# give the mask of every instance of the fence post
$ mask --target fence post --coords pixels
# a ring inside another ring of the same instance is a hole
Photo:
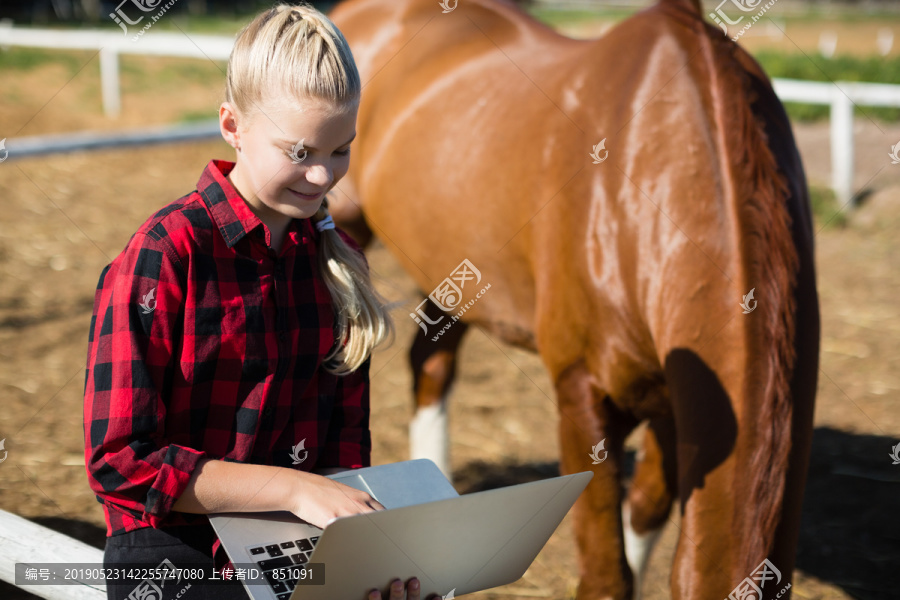
[[[104,113],[109,117],[117,117],[120,113],[121,108],[119,74],[119,55],[117,49],[110,47],[103,47],[100,51],[101,83]]]
[[[831,122],[832,186],[839,204],[841,208],[853,198],[854,150],[854,139],[853,124],[854,104],[841,87],[842,82],[836,82],[831,94]]]

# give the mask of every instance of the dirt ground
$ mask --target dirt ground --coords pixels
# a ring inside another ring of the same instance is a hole
[[[86,343],[94,291],[100,271],[119,252],[135,229],[157,208],[193,189],[199,172],[210,158],[232,158],[231,149],[219,142],[9,160],[0,165],[0,431],[8,456],[0,465],[0,507],[102,548],[105,531],[102,510],[87,485],[82,454],[82,397]],[[859,206],[845,208],[850,222],[841,229],[817,222],[816,253],[823,333],[815,434],[793,593],[801,599],[900,598],[900,520],[896,515],[900,486],[900,466],[891,466],[890,447],[900,442],[900,370],[900,241],[900,165],[891,165],[886,153],[900,140],[900,127],[861,119],[856,124],[857,185],[869,191]],[[475,327],[464,341],[458,382],[450,409],[454,478],[461,492],[545,477],[557,472],[556,410],[550,381],[536,356],[498,344]],[[0,137],[89,129],[129,128],[176,121],[185,111],[214,108],[220,94],[218,85],[200,85],[185,95],[173,80],[144,88],[143,94],[126,95],[123,116],[109,121],[99,114],[96,57],[77,75],[51,64],[4,79],[5,94],[0,98]],[[387,297],[405,303],[396,313],[397,343],[376,353],[372,373],[374,462],[378,464],[407,459],[407,427],[411,413],[411,375],[405,359],[416,325],[406,314],[420,300],[413,284],[383,247],[375,246],[368,255],[377,283]],[[567,518],[520,582],[475,595],[484,598],[571,598],[577,582],[572,522]],[[649,600],[669,599],[668,583],[679,526],[677,507],[652,558],[644,589]],[[829,178],[828,124],[795,126],[810,182],[825,185]],[[0,583],[0,597],[15,600],[34,596]],[[159,66],[148,61],[135,72],[151,78]]]

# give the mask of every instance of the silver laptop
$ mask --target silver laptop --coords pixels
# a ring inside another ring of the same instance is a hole
[[[235,567],[255,566],[254,576],[239,577],[253,600],[363,600],[371,588],[385,590],[393,579],[419,578],[423,600],[433,593],[448,598],[510,583],[520,579],[593,476],[590,471],[460,496],[432,461],[421,459],[340,472],[329,478],[369,493],[387,509],[333,520],[323,530],[305,522],[289,512],[245,513],[219,513],[208,517]]]

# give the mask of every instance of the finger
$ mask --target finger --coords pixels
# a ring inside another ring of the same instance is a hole
[[[384,509],[384,506],[370,494],[362,492],[359,501],[359,503],[365,506],[373,508],[375,510],[379,510]]]
[[[367,598],[369,599],[367,600],[381,600],[382,597],[380,591],[376,589],[372,589],[369,593]]]
[[[407,583],[407,600],[420,600],[420,581],[416,578],[411,578]]]
[[[385,507],[379,502],[370,496],[367,495],[363,498],[356,500],[356,506],[358,511],[365,512],[369,512],[379,510],[383,510]]]
[[[396,579],[391,582],[390,591],[390,600],[404,600],[404,592],[405,592],[403,583],[400,579]]]

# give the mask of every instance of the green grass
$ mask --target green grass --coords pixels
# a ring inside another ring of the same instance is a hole
[[[873,9],[865,10],[850,3],[843,4],[832,3],[819,7],[811,6],[804,10],[785,14],[776,12],[771,18],[789,25],[794,24],[825,23],[838,25],[844,23],[866,23],[874,21],[884,25],[888,25],[900,23],[900,12]]]
[[[190,123],[214,120],[217,118],[217,112],[214,110],[203,111],[199,110],[191,110],[182,112],[178,119],[178,123]]]
[[[811,6],[801,12],[776,13],[772,16],[779,22],[789,26],[793,24],[828,23],[861,23],[874,21],[884,25],[900,24],[900,11],[862,10],[856,6],[830,3],[827,7],[819,8]],[[568,25],[599,20],[610,21],[620,21],[640,12],[640,8],[607,7],[601,3],[594,9],[568,9],[534,5],[525,7],[526,11],[534,17],[552,26]],[[711,8],[705,2],[704,8]]]
[[[175,86],[188,82],[195,84],[215,86],[223,86],[225,77],[226,61],[215,61],[169,57],[164,58],[156,57],[123,56],[120,60],[120,69],[122,85],[125,92],[142,92],[167,87]],[[155,69],[152,75],[148,73],[148,61],[163,61],[165,68]]]
[[[138,92],[156,88],[162,85],[176,85],[181,82],[189,82],[205,85],[223,85],[227,61],[214,61],[169,57],[146,57],[123,55],[120,59],[120,75],[123,92]],[[55,64],[65,67],[70,77],[75,76],[81,69],[92,74],[98,73],[99,66],[86,63],[99,61],[96,51],[64,51],[14,47],[0,52],[0,72],[21,72],[33,70],[46,65]],[[166,66],[152,76],[148,74],[147,61],[159,61]]]
[[[165,17],[156,22],[152,28],[144,35],[152,37],[154,31],[164,31],[170,33],[185,33],[189,36],[193,34],[234,36],[247,24],[253,19],[254,14],[229,16],[191,16],[184,14],[177,14],[170,17]],[[128,29],[130,35],[139,30],[139,26],[133,26]],[[120,28],[116,27],[117,31],[121,32]]]
[[[146,35],[152,35],[152,31],[183,32],[189,35],[193,33],[209,35],[221,35],[234,36],[258,14],[272,6],[275,2],[268,0],[253,0],[245,2],[240,11],[230,11],[217,7],[210,3],[210,11],[217,11],[216,15],[191,15],[183,10],[167,15],[160,19]],[[319,10],[328,13],[337,2],[317,2],[314,6]],[[112,29],[121,32],[120,27],[107,18]],[[131,26],[130,31],[139,28],[139,26]]]
[[[771,50],[758,52],[755,56],[770,77],[820,81],[843,81],[885,83],[895,84],[900,83],[900,56],[884,57],[879,56],[859,57],[845,55],[827,58],[817,53],[808,55],[801,52],[787,54]],[[531,15],[553,27],[559,27],[584,22],[604,20],[617,21],[630,16],[636,10],[567,10],[533,6],[529,11]],[[867,13],[858,9],[838,15],[834,12],[787,15],[778,17],[782,22],[807,24],[818,21],[829,22],[869,22],[874,20],[887,25],[900,23],[900,13]],[[786,110],[792,119],[800,121],[811,121],[827,119],[829,115],[829,105],[785,103]],[[865,107],[855,108],[857,115],[891,122],[900,120],[900,108],[876,107]]]
[[[864,57],[838,56],[827,58],[819,54],[787,54],[770,51],[763,51],[754,55],[770,77],[820,81],[843,81],[885,83],[895,84],[900,82],[900,56],[885,57],[877,56]],[[804,121],[826,119],[829,114],[829,106],[794,103],[784,103],[788,113],[792,119]],[[900,117],[900,109],[895,108],[866,106],[855,108],[856,116],[864,115],[886,121],[897,121]]]
[[[618,21],[628,17],[636,11],[611,10],[591,10],[557,9],[542,7],[530,7],[526,11],[536,19],[552,27],[558,27],[585,22],[598,21]]]
[[[129,96],[165,94],[173,90],[196,89],[197,85],[209,88],[213,93],[224,97],[224,86],[226,62],[170,57],[122,55],[120,59],[120,84],[124,103]],[[0,52],[0,80],[14,82],[28,72],[56,65],[62,66],[66,70],[65,80],[77,81],[77,104],[93,112],[101,107],[101,86],[99,68],[99,59],[94,51],[67,51],[24,48],[13,48]],[[211,96],[211,109],[205,113],[196,108],[186,109],[181,117],[181,121],[196,121],[216,118],[219,99]],[[26,96],[18,85],[10,85],[6,95],[7,102],[21,102]]]
[[[70,51],[48,50],[36,48],[14,47],[0,51],[0,71],[28,71],[47,64],[60,64],[64,66],[71,76],[75,75],[84,65],[96,55],[97,51]]]
[[[830,188],[813,185],[809,185],[809,190],[810,202],[815,224],[817,228],[824,226],[826,229],[841,228],[845,227],[848,222],[847,211],[850,207],[843,207],[839,205],[834,193]]]
[[[754,56],[771,76],[821,81],[835,80],[880,82],[887,83],[900,83],[900,56],[884,57],[880,56],[858,57],[846,55],[827,58],[819,54],[808,54],[797,53],[787,54],[770,51],[761,51]]]
[[[758,52],[755,56],[770,77],[820,81],[855,81],[900,84],[900,56],[884,57],[879,56],[857,57],[844,55],[827,58],[819,54],[785,53],[768,50]],[[182,80],[211,85],[219,85],[224,78],[225,62],[221,60],[214,65],[206,61],[166,60],[166,68],[148,77],[145,60],[124,55],[120,60],[123,91],[140,93],[161,85],[175,85]],[[62,51],[14,47],[0,51],[0,72],[31,70],[47,64],[62,64],[71,78],[88,62],[96,59],[95,51]],[[190,33],[219,34],[233,35],[248,19],[248,15],[204,17],[194,17],[180,13],[169,19],[161,19],[153,29],[178,31],[176,26]],[[537,18],[555,27],[567,24],[600,19],[613,20],[628,16],[632,11],[560,10],[534,7],[528,10]],[[828,119],[829,105],[784,103],[791,120],[811,121]],[[856,107],[856,115],[891,122],[900,121],[900,108],[874,107]],[[872,15],[858,14],[847,14],[849,20],[870,20]],[[884,16],[884,21],[900,21],[900,15]]]

